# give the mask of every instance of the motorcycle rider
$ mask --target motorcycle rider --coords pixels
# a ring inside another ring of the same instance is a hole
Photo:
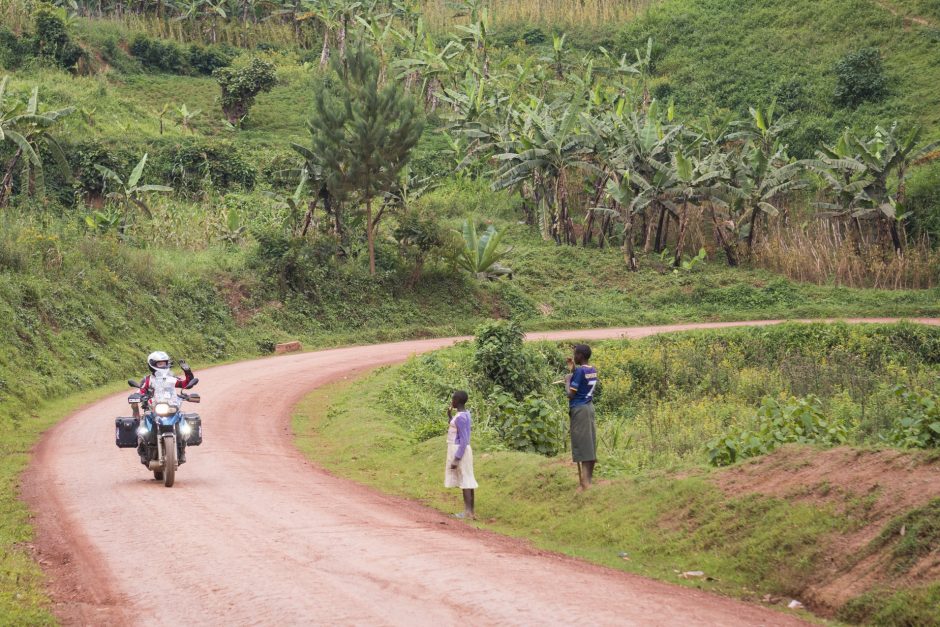
[[[142,397],[149,398],[151,383],[151,377],[157,373],[157,370],[169,370],[172,364],[169,356],[166,352],[160,351],[155,351],[148,356],[147,363],[151,374],[146,376],[141,382],[140,392]],[[177,378],[176,388],[184,388],[194,377],[192,370],[185,360],[180,360],[179,365],[185,375]]]
[[[141,403],[146,409],[152,396],[152,377],[157,374],[169,375],[172,362],[168,354],[163,351],[154,351],[147,357],[147,362],[150,373],[141,382],[140,387]],[[175,388],[185,388],[194,377],[192,370],[186,361],[180,360],[179,365],[185,375],[176,379]],[[179,463],[185,463],[185,442],[180,438],[178,449],[178,457]],[[147,464],[147,454],[145,445],[142,441],[137,448],[140,455],[142,463]]]

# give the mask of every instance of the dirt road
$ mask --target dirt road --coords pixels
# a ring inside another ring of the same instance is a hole
[[[199,371],[205,444],[191,450],[173,488],[167,489],[139,464],[134,450],[118,450],[113,443],[113,417],[127,414],[126,393],[105,399],[74,414],[43,436],[23,483],[23,494],[35,514],[37,556],[49,576],[57,613],[65,624],[232,625],[364,624],[379,625],[515,624],[770,625],[800,624],[796,619],[758,607],[593,566],[532,549],[523,542],[480,531],[408,501],[381,495],[309,465],[294,448],[289,426],[291,408],[310,390],[357,372],[451,344],[452,338],[329,350],[246,362]],[[533,334],[532,338],[587,339],[643,336],[685,326]]]

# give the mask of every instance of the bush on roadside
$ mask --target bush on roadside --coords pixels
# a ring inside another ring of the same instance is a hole
[[[214,71],[213,75],[220,86],[221,92],[222,109],[230,123],[239,127],[252,106],[257,95],[271,90],[277,82],[276,69],[273,63],[256,57],[251,59],[248,64],[240,67],[223,67]]]
[[[735,429],[707,443],[709,461],[716,466],[725,466],[746,458],[769,453],[781,445],[789,443],[835,445],[844,444],[848,438],[848,427],[845,422],[825,415],[821,400],[813,395],[802,398],[777,399],[766,397],[757,411],[753,428]]]
[[[904,384],[895,386],[894,391],[896,395],[902,402],[902,415],[894,424],[887,437],[888,441],[893,445],[905,448],[935,448],[940,447],[940,395],[933,391]]]
[[[496,428],[504,442],[514,450],[532,452],[548,456],[557,455],[564,445],[565,432],[562,408],[548,399],[536,394],[530,394],[520,401],[497,387],[494,392],[487,400],[487,404],[496,417]]]
[[[234,57],[232,51],[219,46],[195,44],[191,44],[188,54],[188,62],[194,72],[208,76],[212,74],[215,70],[230,65]]]
[[[540,355],[524,345],[524,332],[519,324],[511,321],[487,321],[477,328],[472,366],[472,371],[477,378],[478,387],[487,393],[500,389],[520,401],[530,394],[539,392],[543,389],[547,377],[544,373],[546,362]]]
[[[33,49],[35,56],[52,60],[58,66],[64,69],[72,69],[84,55],[82,48],[71,39],[68,33],[64,17],[64,11],[44,2],[39,4],[33,13],[34,32],[32,38]]]

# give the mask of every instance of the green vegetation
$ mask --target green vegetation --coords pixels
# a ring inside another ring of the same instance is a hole
[[[18,479],[29,460],[29,452],[41,432],[50,427],[70,412],[106,394],[123,388],[112,386],[85,391],[63,400],[50,401],[33,407],[30,411],[20,410],[14,421],[0,420],[0,608],[0,622],[13,625],[55,625],[44,587],[45,581],[38,564],[33,560],[27,545],[34,539],[28,509],[18,498]]]
[[[848,437],[848,427],[843,418],[827,418],[820,400],[812,394],[804,398],[777,399],[766,396],[757,410],[754,431],[744,428],[731,433],[721,435],[707,444],[710,463],[719,466],[729,465],[746,458],[766,454],[786,443],[814,444],[834,446],[845,443]]]
[[[913,324],[860,326],[787,324],[765,328],[691,332],[631,341],[596,342],[592,362],[601,374],[596,400],[602,476],[613,477],[642,471],[704,464],[727,465],[744,458],[764,454],[788,442],[824,446],[893,444],[913,448],[929,446],[933,392],[912,392],[919,388],[935,389],[940,359],[940,330]],[[551,455],[566,449],[566,399],[562,388],[548,383],[563,378],[565,349],[548,345],[522,348],[519,328],[511,323],[488,323],[480,327],[475,343],[416,358],[400,369],[400,381],[385,394],[388,410],[403,420],[402,429],[419,441],[434,434],[443,401],[454,388],[470,390],[477,436],[491,448],[535,451]],[[921,435],[898,438],[898,432]]]
[[[363,43],[359,43],[344,56],[333,61],[331,68],[337,83],[335,96],[329,98],[325,89],[317,94],[315,112],[308,125],[313,139],[312,151],[300,150],[306,158],[308,170],[319,174],[326,192],[339,204],[349,195],[357,196],[357,203],[366,205],[365,222],[370,275],[376,275],[375,238],[381,216],[394,204],[405,205],[405,195],[393,196],[393,189],[405,186],[399,177],[422,133],[423,125],[417,114],[415,103],[396,82],[382,83],[384,70],[377,56]],[[341,221],[336,218],[337,230],[344,235]],[[381,205],[372,209],[375,201],[381,201]],[[334,210],[338,216],[341,209],[337,206]]]
[[[236,126],[241,126],[256,98],[261,93],[270,91],[276,83],[276,71],[273,64],[262,59],[252,58],[244,67],[221,67],[214,71],[214,75],[221,88],[222,94],[221,101],[222,109],[229,123]]]
[[[20,451],[39,436],[31,417],[44,402],[129,376],[154,346],[205,363],[269,353],[276,342],[297,338],[309,347],[469,332],[489,318],[512,318],[517,326],[492,326],[487,340],[527,365],[513,385],[498,389],[483,357],[474,369],[468,347],[435,357],[435,364],[493,402],[479,436],[491,446],[554,454],[564,449],[563,398],[534,382],[556,374],[561,364],[555,347],[521,347],[519,330],[754,318],[940,314],[938,164],[937,11],[925,0],[778,3],[608,0],[517,2],[355,2],[346,0],[149,3],[0,1],[0,419],[0,445],[15,438]],[[638,408],[604,427],[608,474],[705,460],[704,441],[732,430],[755,432],[754,412],[765,396],[778,400],[781,415],[837,416],[850,443],[888,440],[907,447],[934,442],[932,366],[912,352],[878,361],[863,392],[815,388],[801,382],[806,364],[776,369],[737,345],[722,355],[739,373],[704,363],[695,351],[716,351],[720,342],[682,339],[675,345],[609,346],[610,353],[641,370],[609,381],[607,399]],[[731,387],[692,391],[658,360],[694,365]],[[404,427],[415,442],[436,434],[437,398],[418,398],[425,419]],[[668,386],[660,402],[630,386],[645,373]],[[687,421],[678,426],[673,416],[684,402]],[[331,150],[318,137],[337,131]],[[17,583],[0,578],[3,598]],[[761,431],[778,439],[781,425]]]
[[[876,589],[852,600],[839,611],[838,619],[852,623],[879,625],[932,625],[938,622],[936,607],[940,606],[940,584],[935,584],[899,591]]]
[[[476,473],[481,484],[479,508],[484,527],[501,532],[529,537],[539,546],[589,559],[612,567],[679,582],[674,571],[703,570],[718,581],[694,582],[697,586],[741,596],[768,591],[789,594],[800,589],[799,577],[808,573],[820,536],[844,523],[834,513],[821,513],[776,499],[749,497],[728,500],[702,476],[678,480],[646,477],[602,485],[591,496],[576,494],[574,474],[565,464],[535,454],[500,452],[480,444],[474,434]],[[395,385],[399,370],[393,367],[349,385],[321,389],[305,399],[295,413],[294,426],[299,448],[309,456],[344,475],[388,491],[415,498],[446,512],[457,506],[457,494],[442,487],[443,439],[440,435],[416,444],[380,399]],[[439,435],[446,425],[440,402],[437,410]],[[794,549],[786,557],[783,547]],[[618,554],[629,554],[629,562]]]
[[[898,446],[913,448],[940,448],[940,395],[928,389],[911,388],[907,385],[899,385],[895,390],[896,394],[902,399],[903,405],[902,419],[897,422],[889,435],[890,442]]]
[[[482,409],[478,398],[475,402],[475,473],[481,485],[478,497],[479,527],[529,539],[540,548],[563,552],[607,566],[756,601],[765,595],[799,597],[826,556],[825,544],[832,536],[863,522],[832,508],[765,496],[727,496],[713,484],[714,471],[687,469],[680,478],[651,472],[601,483],[588,493],[577,494],[575,472],[564,462],[537,454],[502,450],[481,434],[476,417]],[[435,403],[436,436],[417,443],[401,415],[384,400],[399,384],[402,368],[383,369],[356,382],[326,387],[308,396],[297,409],[293,423],[299,448],[311,458],[339,474],[389,492],[413,498],[444,512],[455,511],[459,498],[455,491],[442,488],[445,419],[441,402]],[[902,593],[919,601],[909,608],[873,594],[862,618],[891,610],[898,620],[915,620],[914,624],[929,624],[937,619],[936,611],[917,590]],[[689,570],[703,570],[709,579],[685,580],[676,575]]]

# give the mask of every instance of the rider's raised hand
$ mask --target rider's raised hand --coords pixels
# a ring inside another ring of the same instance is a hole
[[[185,360],[181,360],[178,362],[181,369],[185,372],[191,372],[191,368]]]

